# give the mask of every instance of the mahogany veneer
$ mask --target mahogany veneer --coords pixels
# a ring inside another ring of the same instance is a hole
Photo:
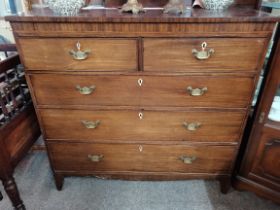
[[[90,38],[85,39],[81,38],[79,41],[83,49],[95,49],[84,62],[76,62],[69,54],[69,49],[70,49],[76,46],[72,44],[77,42],[76,38],[67,39],[63,38],[59,39],[55,38],[49,39],[26,39],[22,38],[17,41],[21,45],[23,56],[23,61],[27,69],[34,70],[70,70],[107,71],[116,71],[120,70],[127,71],[135,71],[137,68],[137,41],[134,39],[88,39]],[[36,48],[33,47],[35,44]]]
[[[158,71],[162,72],[167,71],[185,72],[192,71],[190,72],[225,71],[231,71],[256,70],[261,59],[262,52],[266,43],[265,44],[265,39],[253,38],[240,38],[236,39],[232,38],[217,38],[185,39],[144,39],[143,43],[144,57],[144,71]],[[190,52],[199,46],[204,42],[208,43],[208,48],[214,48],[217,53],[212,56],[210,60],[196,60]]]
[[[116,104],[124,106],[135,106],[139,105],[163,107],[218,107],[222,108],[227,107],[246,108],[248,105],[246,98],[251,96],[251,90],[254,86],[254,81],[252,76],[248,75],[239,77],[239,78],[226,75],[214,75],[210,77],[204,76],[195,76],[197,75],[187,76],[183,75],[179,77],[174,75],[166,76],[157,76],[147,75],[141,77],[145,83],[140,89],[137,81],[140,76],[130,75],[102,75],[60,74],[32,74],[29,81],[36,90],[35,95],[38,106],[58,106],[62,105],[72,107],[80,105],[86,106],[99,105],[106,105],[108,106]],[[187,87],[186,84],[191,87],[197,87],[202,84],[208,87],[207,93],[202,97],[193,97],[186,91]],[[75,89],[76,85],[85,86],[95,84],[96,88],[92,94],[85,97],[79,93],[79,91]],[[57,79],[59,83],[52,82]],[[63,89],[60,87],[63,83]]]
[[[188,111],[176,111],[169,108],[168,110],[152,111],[146,109],[142,111],[143,119],[139,120],[138,110],[113,110],[111,107],[109,111],[97,110],[67,110],[41,109],[37,111],[40,113],[42,123],[45,129],[46,139],[65,139],[94,141],[99,140],[121,140],[127,142],[135,140],[150,141],[178,141],[182,143],[187,141],[206,142],[238,142],[240,135],[240,130],[242,130],[244,119],[246,115],[245,111],[241,112],[227,111],[200,111],[196,110]],[[83,125],[82,121],[98,121],[101,123],[94,130],[88,129]],[[195,131],[190,131],[184,127],[184,123],[191,123],[196,122],[201,123],[201,127]]]
[[[235,147],[227,146],[203,146],[169,145],[160,145],[117,144],[79,144],[75,143],[71,144],[59,143],[50,143],[49,145],[51,153],[53,153],[53,164],[58,171],[94,171],[98,172],[103,171],[111,171],[122,172],[126,171],[151,172],[195,173],[223,173],[227,174],[231,169],[233,160],[231,158],[235,153]],[[198,159],[192,164],[184,165],[180,159],[183,153],[188,153],[190,157],[195,157]],[[88,159],[89,154],[103,154],[102,162],[92,164]],[[139,152],[139,147],[142,147],[142,153]],[[74,162],[77,164],[72,164]]]
[[[27,72],[29,85],[32,91],[33,99],[48,148],[49,156],[58,189],[62,188],[64,176],[79,175],[96,175],[100,177],[145,180],[161,180],[199,178],[218,178],[222,184],[222,192],[227,192],[231,174],[247,117],[250,103],[271,35],[277,18],[248,7],[237,6],[225,11],[188,10],[186,14],[179,16],[163,14],[161,10],[150,10],[139,15],[121,14],[117,9],[88,11],[83,11],[74,17],[61,17],[52,14],[50,10],[36,10],[23,16],[12,16],[6,17],[11,23]],[[89,52],[85,60],[74,60],[68,51],[76,49],[77,42],[81,44],[81,49]],[[199,60],[194,56],[195,50],[201,51],[203,42],[207,43],[206,51],[213,49],[209,59]]]

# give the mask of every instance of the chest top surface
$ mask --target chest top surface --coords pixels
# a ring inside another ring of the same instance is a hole
[[[118,8],[110,8],[86,10],[81,10],[77,15],[73,16],[62,16],[54,14],[51,10],[47,8],[43,9],[34,9],[30,12],[20,15],[6,16],[5,19],[11,22],[106,22],[104,23],[113,22],[133,23],[142,22],[150,22],[155,23],[159,22],[178,23],[198,23],[233,22],[276,22],[280,20],[280,17],[274,16],[268,13],[253,9],[252,7],[242,6],[235,6],[226,10],[215,10],[193,9],[189,8],[185,14],[179,15],[167,14],[163,14],[162,9],[148,9],[143,13],[135,15],[128,13],[121,13]]]

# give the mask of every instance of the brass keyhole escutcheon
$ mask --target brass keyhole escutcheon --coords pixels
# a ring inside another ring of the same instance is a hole
[[[143,146],[141,144],[139,147],[139,151],[142,152],[143,150]]]
[[[138,115],[140,120],[142,120],[144,116],[145,115],[141,112],[140,111]]]
[[[141,87],[143,83],[143,79],[141,78],[139,79],[138,80],[138,85]]]

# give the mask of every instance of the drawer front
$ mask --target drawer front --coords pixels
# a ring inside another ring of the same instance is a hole
[[[30,80],[33,87],[37,105],[125,105],[139,105],[140,102],[139,97],[140,91],[137,78],[132,76],[93,76],[65,75],[43,74],[38,74],[34,75],[29,75]]]
[[[17,40],[21,47],[24,64],[28,70],[57,70],[72,71],[76,70],[95,71],[133,71],[137,70],[137,42],[133,39],[109,39],[87,38],[57,38],[27,39],[21,38]],[[78,49],[77,44],[80,43],[80,53],[77,53]],[[71,55],[70,50],[73,50]]]
[[[194,112],[172,111],[144,111],[140,112],[132,110],[123,111],[119,110],[111,111],[101,111],[67,110],[41,109],[39,111],[46,134],[47,139],[65,139],[94,141],[95,140],[120,140],[129,141],[133,140],[148,141],[197,141],[214,142],[218,141],[223,142],[233,142],[238,141],[246,112]]]
[[[148,145],[126,144],[94,144],[64,143],[48,143],[48,147],[52,158],[55,170],[76,171],[136,171],[159,172],[172,172],[195,173],[217,173],[221,172],[225,173],[230,171],[235,155],[236,148],[231,146],[193,146],[171,145]]]
[[[188,107],[208,107],[231,108],[246,108],[250,102],[251,97],[254,86],[254,79],[249,77],[230,77],[200,76],[158,77],[150,76],[148,77],[143,77],[143,84],[141,87],[141,105],[146,106],[172,106],[177,107],[181,106]]]
[[[124,105],[147,106],[200,107],[243,108],[248,106],[254,84],[253,78],[247,77],[223,77],[185,76],[175,77],[169,76],[93,76],[38,74],[29,76],[37,100],[37,104],[42,105]],[[142,82],[141,87],[138,82],[141,80]]]
[[[227,38],[183,39],[144,39],[144,71],[175,71],[179,72],[196,71],[228,71],[232,70],[237,71],[245,71],[243,70],[252,71],[256,70],[261,60],[262,53],[266,44],[266,39],[258,38]],[[201,46],[203,42],[207,43],[207,47],[205,49],[203,54],[199,51],[203,51]],[[210,53],[210,58],[206,59],[209,55]],[[201,58],[197,60],[196,56]],[[214,51],[209,52],[212,48]]]

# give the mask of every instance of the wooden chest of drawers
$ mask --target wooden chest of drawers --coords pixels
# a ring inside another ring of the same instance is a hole
[[[258,11],[245,9],[246,16],[240,17],[242,9],[232,9],[230,18],[219,13],[203,11],[196,14],[187,14],[183,16],[162,15],[160,11],[151,11],[135,16],[121,14],[116,10],[85,12],[75,17],[58,17],[50,15],[43,15],[41,10],[22,17],[6,17],[11,22],[21,54],[21,58],[27,70],[27,77],[48,150],[50,160],[56,180],[57,188],[61,190],[64,176],[81,175],[94,175],[113,178],[161,180],[197,178],[217,178],[223,181],[222,192],[226,191],[236,157],[254,90],[276,19]]]

